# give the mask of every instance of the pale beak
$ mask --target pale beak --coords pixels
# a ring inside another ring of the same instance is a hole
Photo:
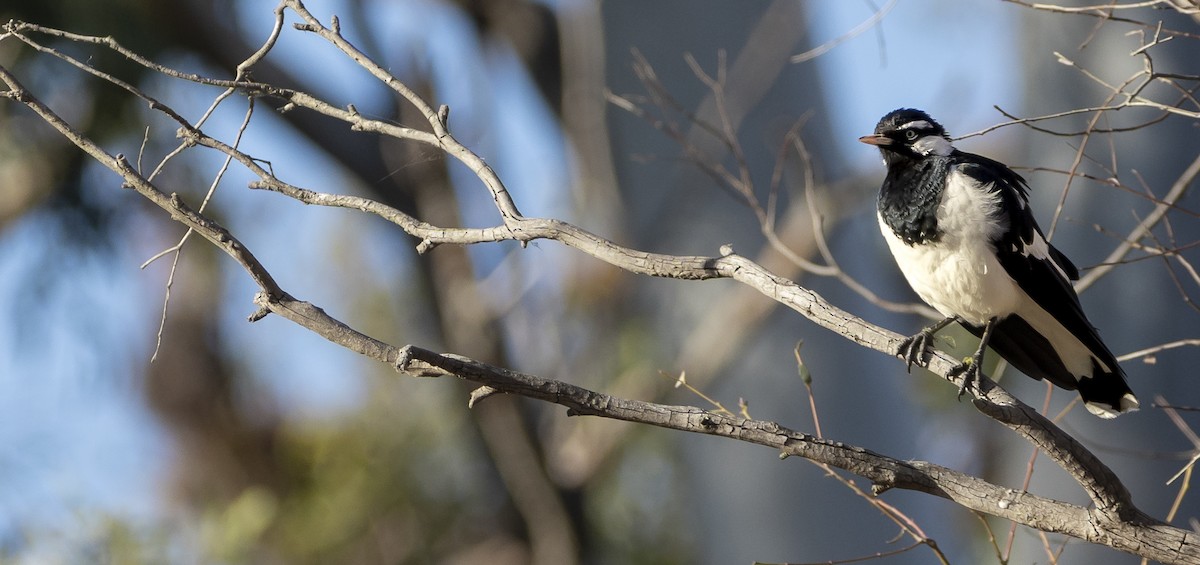
[[[880,134],[876,134],[865,136],[859,138],[860,142],[867,144],[879,146],[887,146],[893,143],[892,139]]]

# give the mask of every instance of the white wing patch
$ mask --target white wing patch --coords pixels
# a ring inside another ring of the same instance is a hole
[[[1048,244],[1040,233],[1034,232],[1034,237],[1032,242],[1019,250],[1021,254],[1027,257],[1031,256],[1037,259],[1049,260],[1049,248]]]
[[[1031,257],[1035,259],[1045,261],[1051,264],[1064,281],[1069,281],[1070,278],[1062,267],[1050,256],[1049,249],[1049,245],[1041,233],[1034,231],[1033,236],[1033,241],[1019,249],[1013,249],[1026,257]]]
[[[1096,356],[1058,320],[1027,296],[1016,312],[1052,344],[1068,370],[1079,378],[1090,378],[1092,374],[1092,362],[1096,362],[1105,372],[1111,372],[1113,368]],[[1015,249],[1029,260],[1043,261],[1052,266],[1064,284],[1070,285],[1070,279],[1061,265],[1051,257],[1049,244],[1041,233],[1034,229],[1032,241]],[[1087,408],[1094,414],[1107,418],[1112,416],[1097,412],[1101,409],[1088,404]]]

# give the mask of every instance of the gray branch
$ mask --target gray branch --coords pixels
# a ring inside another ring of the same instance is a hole
[[[923,492],[951,500],[961,506],[1047,532],[1060,533],[1165,563],[1200,563],[1200,536],[1160,522],[1139,511],[1117,476],[1080,443],[1037,412],[985,378],[973,392],[973,406],[1036,445],[1078,482],[1093,502],[1088,508],[1003,487],[929,462],[899,460],[857,447],[808,435],[774,424],[686,406],[674,406],[614,397],[563,382],[510,371],[454,355],[434,353],[411,345],[399,348],[371,338],[284,291],[252,253],[224,227],[146,179],[120,155],[112,155],[79,132],[31,94],[1,65],[0,79],[9,89],[0,95],[23,104],[94,159],[118,174],[128,186],[233,258],[259,286],[252,322],[273,312],[331,341],[415,376],[455,376],[487,388],[472,396],[473,402],[501,392],[566,406],[570,415],[588,415],[734,439],[771,447],[784,455],[801,457],[850,472],[871,481],[877,494],[895,488]],[[341,119],[357,130],[370,131],[436,146],[471,167],[495,199],[501,224],[490,228],[472,229],[433,226],[373,200],[318,192],[284,183],[246,154],[207,135],[144,93],[131,91],[181,123],[181,136],[189,143],[211,148],[234,158],[259,178],[251,187],[277,192],[307,204],[355,209],[387,219],[417,239],[421,253],[443,244],[472,244],[480,242],[554,240],[626,271],[653,276],[690,280],[728,278],[748,286],[823,327],[865,347],[893,356],[903,337],[839,309],[814,292],[769,271],[727,247],[717,256],[673,256],[626,248],[563,221],[522,216],[492,169],[450,135],[443,110],[435,111],[380,67],[368,66],[373,73],[424,112],[432,133],[368,120],[352,109],[339,109],[306,94],[253,83],[229,84],[257,95],[280,96],[292,104]],[[363,64],[370,63],[334,29],[325,28],[295,0],[283,0],[307,22],[300,27],[321,36]],[[936,352],[928,368],[957,386],[959,378],[946,376],[958,361]]]

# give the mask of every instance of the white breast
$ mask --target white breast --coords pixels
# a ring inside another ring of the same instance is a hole
[[[999,196],[978,185],[974,180],[952,169],[937,212],[940,236],[936,241],[907,245],[880,219],[880,225],[885,239],[903,274],[916,293],[931,306],[946,316],[958,316],[975,325],[982,325],[993,317],[1002,317],[1014,313],[1021,303],[1022,293],[997,260],[991,242],[1004,227],[998,223],[996,211],[999,205]]]

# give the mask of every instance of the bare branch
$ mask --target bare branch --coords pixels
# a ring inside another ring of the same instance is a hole
[[[868,323],[837,308],[812,291],[774,275],[729,250],[721,257],[670,256],[626,249],[561,221],[527,218],[516,219],[514,229],[496,228],[498,234],[522,241],[537,238],[554,239],[631,272],[681,279],[731,278],[749,286],[855,342],[891,355],[904,337]],[[178,197],[170,197],[158,191],[121,158],[112,157],[74,130],[38,101],[32,98],[6,69],[0,68],[0,79],[9,85],[11,97],[29,106],[71,140],[122,176],[129,185],[222,249],[246,269],[262,290],[256,320],[268,311],[280,314],[339,344],[381,360],[393,361],[392,347],[362,335],[326,315],[319,308],[297,301],[285,293],[247,250],[223,228],[187,207]],[[1032,441],[1077,480],[1096,504],[1096,512],[1110,520],[1149,520],[1133,507],[1128,493],[1113,473],[1069,435],[989,381],[984,381],[975,403],[978,409]],[[409,224],[423,240],[443,236],[445,241],[463,242],[462,234],[453,229],[437,230]],[[945,377],[957,362],[940,352],[932,357],[929,369]],[[207,139],[196,131],[198,142]],[[227,147],[235,156],[241,153]]]
[[[431,105],[346,40],[335,17],[328,28],[310,14],[298,0],[283,0],[276,10],[276,27],[263,47],[238,68],[235,81],[221,81],[173,71],[132,54],[110,38],[79,36],[22,23],[8,23],[4,33],[128,91],[180,124],[181,145],[169,157],[195,145],[212,149],[239,163],[258,178],[251,187],[276,192],[306,204],[352,209],[382,217],[417,239],[416,249],[423,253],[439,245],[547,239],[561,243],[628,272],[686,280],[729,278],[803,315],[812,322],[869,349],[894,357],[903,336],[872,324],[829,303],[822,296],[724,247],[717,256],[676,256],[627,248],[561,220],[523,217],[498,176],[482,158],[456,140],[449,131],[447,107]],[[75,129],[26,90],[10,71],[0,66],[0,80],[9,88],[2,95],[25,105],[83,151],[121,177],[123,183],[229,255],[259,287],[252,322],[273,312],[337,344],[418,377],[455,376],[481,386],[470,396],[471,405],[498,393],[514,394],[567,407],[569,415],[588,415],[722,437],[761,445],[866,478],[875,496],[890,489],[914,490],[945,498],[967,508],[1048,532],[1064,534],[1167,563],[1194,563],[1200,560],[1200,535],[1155,521],[1134,506],[1129,491],[1109,468],[1057,425],[983,376],[972,390],[975,408],[1012,430],[1043,452],[1083,488],[1093,506],[1085,507],[1008,488],[929,462],[901,460],[733,413],[620,398],[563,382],[495,367],[457,355],[439,354],[411,345],[399,348],[368,336],[282,290],[259,260],[231,233],[174,194],[165,194],[121,155],[112,155]],[[284,182],[237,146],[211,137],[167,106],[130,84],[30,40],[24,33],[37,32],[108,47],[159,73],[226,89],[209,111],[237,88],[256,97],[282,98],[285,110],[300,107],[341,120],[355,130],[410,140],[439,148],[470,167],[491,195],[501,219],[497,225],[483,228],[438,227],[371,199],[315,191]],[[325,39],[413,105],[429,123],[429,131],[364,118],[352,106],[337,108],[309,94],[245,80],[245,71],[272,48],[286,7],[305,21],[296,27]],[[728,115],[720,114],[721,124],[706,130],[732,147],[737,173],[718,167],[711,171],[752,204],[769,239],[774,231],[774,205],[759,206]],[[1152,212],[1105,263],[1120,261],[1180,198],[1200,171],[1200,156]],[[818,247],[828,264],[817,268],[841,272],[822,238],[820,215],[812,205],[813,181],[806,151],[796,136],[793,145],[807,166],[806,187]],[[1167,113],[1190,115],[1140,98],[1143,83],[1126,92],[1133,79],[1113,89],[1112,97],[1127,96],[1124,105],[1149,105]],[[918,543],[929,545],[945,560],[917,526],[881,500],[874,505],[899,524]],[[959,361],[943,353],[934,353],[928,369],[959,387],[961,376],[948,376]],[[720,111],[724,65],[719,65],[715,79],[691,61],[695,74],[713,90]],[[669,105],[669,94],[649,80],[649,96]],[[1081,289],[1103,274],[1103,265],[1080,283]],[[1095,111],[1084,138],[1092,132],[1104,111]],[[1068,177],[1068,187],[1083,156],[1082,145]],[[1143,48],[1147,63],[1146,79],[1157,77]],[[210,196],[225,170],[223,166],[209,191]],[[647,64],[641,71],[653,80],[653,71]],[[1148,349],[1130,356],[1152,355]],[[1052,559],[1058,555],[1045,542]]]
[[[846,41],[854,38],[879,24],[882,20],[897,4],[898,0],[889,0],[885,5],[876,11],[868,18],[850,30],[834,39],[799,54],[792,56],[791,63],[800,63],[812,60],[830,51]]]
[[[692,407],[665,405],[613,397],[567,383],[501,369],[458,356],[437,354],[411,345],[398,351],[394,362],[399,369],[418,377],[454,376],[502,391],[567,406],[569,415],[588,415],[648,424],[669,429],[730,438],[775,448],[783,456],[797,456],[851,472],[872,481],[876,494],[894,488],[918,491],[952,500],[964,507],[1017,522],[1047,532],[1063,534],[1107,545],[1168,563],[1188,563],[1200,558],[1200,535],[1153,521],[1143,516],[1129,521],[1110,522],[1099,512],[988,483],[955,470],[924,461],[902,461],[855,446],[824,440],[765,421],[752,420]]]
[[[466,165],[476,174],[492,194],[499,212],[506,221],[520,218],[521,214],[499,177],[485,161],[462,144],[450,134],[446,120],[449,111],[435,110],[414,91],[358,49],[341,35],[339,31],[326,27],[306,9],[300,0],[284,0],[281,4],[295,11],[306,23],[297,25],[298,29],[316,33],[336,47],[379,80],[402,96],[428,120],[440,148]]]
[[[1167,213],[1187,192],[1190,185],[1200,174],[1200,153],[1174,183],[1169,191],[1150,213],[1129,234],[1122,243],[1115,248],[1103,261],[1101,265],[1090,271],[1077,282],[1076,289],[1082,291],[1090,286],[1107,273],[1134,248],[1134,244],[1163,219]]]
[[[1146,28],[1153,28],[1157,25],[1128,18],[1114,16],[1109,9],[1110,5],[1102,5],[1076,10],[1058,5],[1027,2],[1023,0],[1002,0],[1028,8],[1044,11],[1065,14],[1082,15],[1099,18],[1106,21],[1111,21],[1131,24]],[[1200,39],[1200,35],[1175,30],[1163,29],[1162,32],[1173,36],[1185,37],[1193,39]],[[1169,5],[1175,9],[1175,4],[1162,1],[1155,3]]]
[[[255,256],[222,226],[193,210],[176,194],[167,194],[162,192],[139,173],[123,155],[110,155],[98,145],[75,129],[44,104],[32,96],[7,68],[0,66],[0,81],[9,86],[3,95],[27,106],[62,135],[98,162],[116,173],[124,179],[124,186],[131,188],[170,214],[171,218],[196,231],[243,266],[256,284],[271,296],[281,296],[285,294]]]
[[[758,197],[739,142],[725,108],[723,72],[719,70],[716,79],[704,72],[692,56],[686,55],[685,60],[699,79],[711,90],[721,126],[713,125],[683,109],[667,87],[660,82],[652,66],[635,50],[634,69],[662,118],[657,116],[629,98],[607,93],[611,103],[639,117],[677,143],[689,161],[715,181],[718,186],[746,205],[755,216],[762,234],[771,247],[806,272],[819,276],[834,277],[870,302],[888,311],[919,314],[929,318],[937,318],[939,314],[923,304],[899,303],[884,299],[841,269],[825,244],[820,212],[816,209],[817,201],[813,195],[817,186],[810,154],[798,133],[806,119],[799,119],[784,137],[765,208]],[[803,165],[805,199],[812,222],[811,229],[825,264],[817,264],[791,249],[780,237],[775,228],[775,202],[781,168],[790,148],[794,150]],[[736,174],[713,159],[691,141],[681,125],[666,117],[671,112],[677,112],[692,125],[709,134],[733,155],[737,168]]]

